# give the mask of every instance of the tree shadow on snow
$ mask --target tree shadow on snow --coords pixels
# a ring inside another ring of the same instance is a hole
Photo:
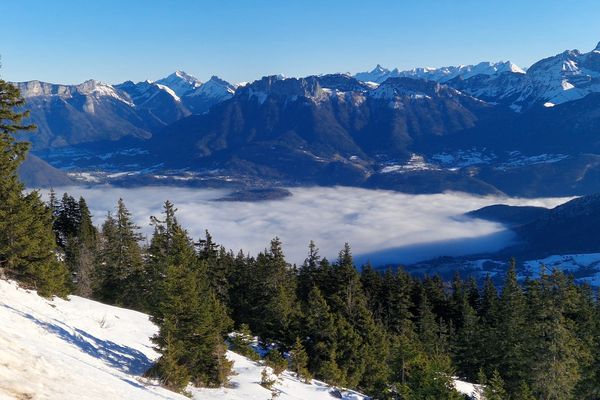
[[[22,312],[3,303],[4,307],[9,309],[30,320],[47,331],[57,336],[66,342],[76,347],[87,354],[102,361],[112,367],[123,372],[134,375],[141,375],[149,369],[153,363],[146,355],[139,351],[130,347],[120,345],[110,341],[100,339],[80,329],[74,328],[72,332],[54,323],[42,321],[29,314]]]

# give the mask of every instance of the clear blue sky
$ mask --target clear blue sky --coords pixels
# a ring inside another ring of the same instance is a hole
[[[326,0],[222,0],[218,1],[168,0],[0,0],[1,32],[0,36],[1,78],[14,81],[38,79],[51,82],[76,83],[92,78],[111,83],[127,80],[157,79],[177,69],[181,69],[204,80],[215,74],[234,82],[252,80],[265,75],[282,73],[288,77],[330,72],[356,72],[372,68],[376,64],[404,69],[419,66],[442,66],[509,59],[522,66],[528,66],[536,60],[572,48],[589,51],[600,41],[600,1],[596,0],[432,0],[346,1]]]

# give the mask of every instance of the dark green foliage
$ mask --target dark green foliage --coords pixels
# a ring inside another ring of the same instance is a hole
[[[505,400],[508,398],[508,394],[505,388],[505,384],[498,370],[494,370],[490,378],[485,383],[485,387],[483,393],[485,400]]]
[[[251,332],[247,324],[242,324],[238,330],[231,335],[229,339],[231,350],[237,353],[247,357],[252,360],[257,361],[260,359],[260,355],[251,347],[253,343],[253,337]]]
[[[103,301],[131,308],[142,309],[146,300],[140,290],[144,277],[142,254],[140,246],[141,235],[139,233],[139,228],[133,223],[131,214],[126,207],[123,200],[119,199],[115,216],[109,214],[102,227],[100,245],[99,245],[97,277],[98,282],[96,296]]]
[[[268,353],[265,358],[265,364],[272,369],[273,373],[278,376],[288,367],[288,363],[281,353],[278,349],[271,349]]]
[[[277,383],[277,378],[271,375],[267,367],[266,367],[262,369],[261,374],[261,386],[269,390],[271,390],[274,384]]]
[[[290,352],[290,369],[295,373],[298,378],[308,384],[312,378],[310,373],[307,368],[308,364],[308,356],[299,338],[296,338],[295,342]]]
[[[24,102],[17,88],[0,79],[0,268],[9,277],[18,281],[25,286],[37,289],[40,295],[50,297],[54,295],[65,296],[68,292],[68,276],[64,264],[58,260],[52,225],[52,214],[50,209],[41,201],[37,192],[23,194],[24,188],[17,176],[17,169],[24,159],[29,147],[27,143],[15,141],[13,134],[23,131],[33,130],[34,126],[22,124],[28,113],[21,111]]]
[[[400,269],[380,272],[367,265],[358,273],[349,246],[345,245],[334,264],[319,257],[317,247],[311,242],[306,262],[297,270],[286,262],[279,239],[272,240],[270,248],[252,258],[240,253],[236,256],[215,243],[209,233],[198,243],[194,243],[176,220],[174,206],[167,201],[162,219],[152,218],[154,233],[147,249],[140,248],[138,230],[121,200],[115,218],[109,215],[98,236],[83,198],[77,202],[66,194],[59,204],[54,196],[48,209],[35,193],[22,197],[22,207],[29,207],[28,217],[14,223],[13,238],[24,225],[39,232],[51,221],[50,210],[54,210],[57,239],[74,275],[80,277],[82,261],[72,249],[98,249],[97,295],[110,302],[150,311],[160,330],[154,340],[161,356],[148,375],[159,378],[165,386],[180,391],[190,384],[211,387],[226,384],[232,363],[226,359],[224,339],[234,324],[240,328],[228,338],[232,350],[258,361],[250,328],[272,349],[266,357],[262,383],[270,389],[289,362],[281,355],[288,351],[290,369],[304,382],[314,376],[335,386],[355,388],[380,399],[462,399],[453,387],[452,376],[482,383],[481,392],[488,400],[504,399],[543,400],[598,399],[600,383],[600,304],[589,287],[575,285],[572,279],[557,271],[523,283],[518,282],[515,262],[509,268],[500,293],[488,277],[481,290],[473,279],[465,282],[457,275],[452,282],[443,282],[439,276],[416,279]],[[41,293],[59,293],[57,268],[43,268],[57,258],[46,252],[48,263],[35,264],[23,261],[54,245],[51,233],[28,242],[13,263],[23,268],[4,269],[21,281],[37,286]],[[62,283],[67,279],[63,267]]]
[[[276,341],[289,347],[293,340],[291,334],[292,324],[297,320],[299,311],[296,299],[296,282],[294,270],[285,260],[279,239],[275,238],[272,242],[269,250],[259,254],[256,259],[244,259],[241,254],[236,261],[234,267],[238,276],[232,277],[232,292],[237,299],[231,301],[234,317],[239,318],[238,323],[247,323],[255,334],[265,343]]]
[[[220,386],[227,382],[232,363],[225,358],[224,336],[230,325],[225,310],[210,287],[204,262],[199,260],[193,245],[186,232],[173,221],[174,225],[169,238],[170,253],[161,290],[161,298],[152,316],[152,320],[159,326],[159,334],[153,338],[161,357],[152,372],[162,380],[168,380],[171,374],[178,378],[180,369],[185,370],[194,385],[208,387]],[[167,366],[174,366],[173,372]],[[174,383],[166,382],[168,386]]]
[[[53,212],[54,218],[53,227],[56,237],[56,241],[64,256],[65,262],[71,275],[71,285],[76,294],[85,297],[91,297],[93,293],[95,267],[96,263],[98,240],[98,232],[92,222],[92,217],[85,201],[82,197],[77,201],[65,192],[60,202],[56,201],[55,195],[51,191],[49,207]]]

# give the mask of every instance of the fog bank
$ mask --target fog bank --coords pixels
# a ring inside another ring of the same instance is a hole
[[[218,243],[235,250],[241,249],[254,255],[265,248],[273,237],[278,236],[283,242],[285,252],[290,262],[301,263],[305,258],[309,241],[314,239],[323,257],[334,258],[345,242],[350,243],[354,253],[361,262],[370,260],[376,263],[409,263],[443,255],[460,255],[500,249],[510,242],[512,235],[500,224],[482,220],[463,217],[463,213],[485,206],[498,203],[552,207],[569,199],[524,199],[474,196],[462,193],[449,193],[429,195],[411,195],[388,191],[343,187],[327,188],[315,187],[290,189],[293,195],[284,199],[250,203],[240,202],[214,201],[228,193],[222,190],[168,187],[120,188],[97,186],[59,188],[55,189],[59,197],[65,191],[74,196],[83,196],[87,201],[97,224],[101,224],[108,211],[114,210],[117,200],[121,197],[146,235],[150,236],[149,216],[160,214],[163,202],[168,199],[175,204],[179,221],[194,238],[202,237],[206,228]]]

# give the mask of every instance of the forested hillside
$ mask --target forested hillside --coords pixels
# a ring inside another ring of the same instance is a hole
[[[120,199],[113,214],[109,214],[100,228],[94,226],[85,199],[75,199],[65,193],[59,201],[54,194],[46,205],[36,192],[25,194],[15,172],[27,153],[27,145],[13,141],[14,132],[33,129],[20,123],[26,115],[17,111],[23,103],[16,88],[0,80],[0,266],[2,274],[45,296],[65,296],[70,292],[111,304],[149,313],[159,332],[151,339],[160,357],[145,373],[171,390],[182,391],[190,384],[200,387],[218,387],[228,384],[233,365],[226,356],[227,346],[249,357],[260,358],[250,346],[250,337],[255,334],[268,351],[264,362],[275,372],[289,368],[298,379],[308,382],[313,376],[334,386],[354,388],[380,399],[461,399],[453,384],[454,375],[481,383],[486,399],[597,399],[600,394],[600,304],[589,287],[575,285],[570,277],[556,271],[541,271],[540,278],[519,284],[513,266],[508,270],[501,291],[488,279],[481,288],[473,280],[445,282],[437,276],[414,278],[400,268],[379,274],[367,265],[358,270],[347,243],[333,262],[320,257],[315,243],[309,243],[306,261],[300,266],[287,263],[281,242],[275,237],[265,251],[254,256],[233,252],[214,242],[208,231],[203,238],[191,238],[177,220],[175,206],[166,200],[163,214],[150,219],[155,231],[148,242],[144,242],[124,202]],[[269,373],[265,372],[262,384],[269,386]]]

